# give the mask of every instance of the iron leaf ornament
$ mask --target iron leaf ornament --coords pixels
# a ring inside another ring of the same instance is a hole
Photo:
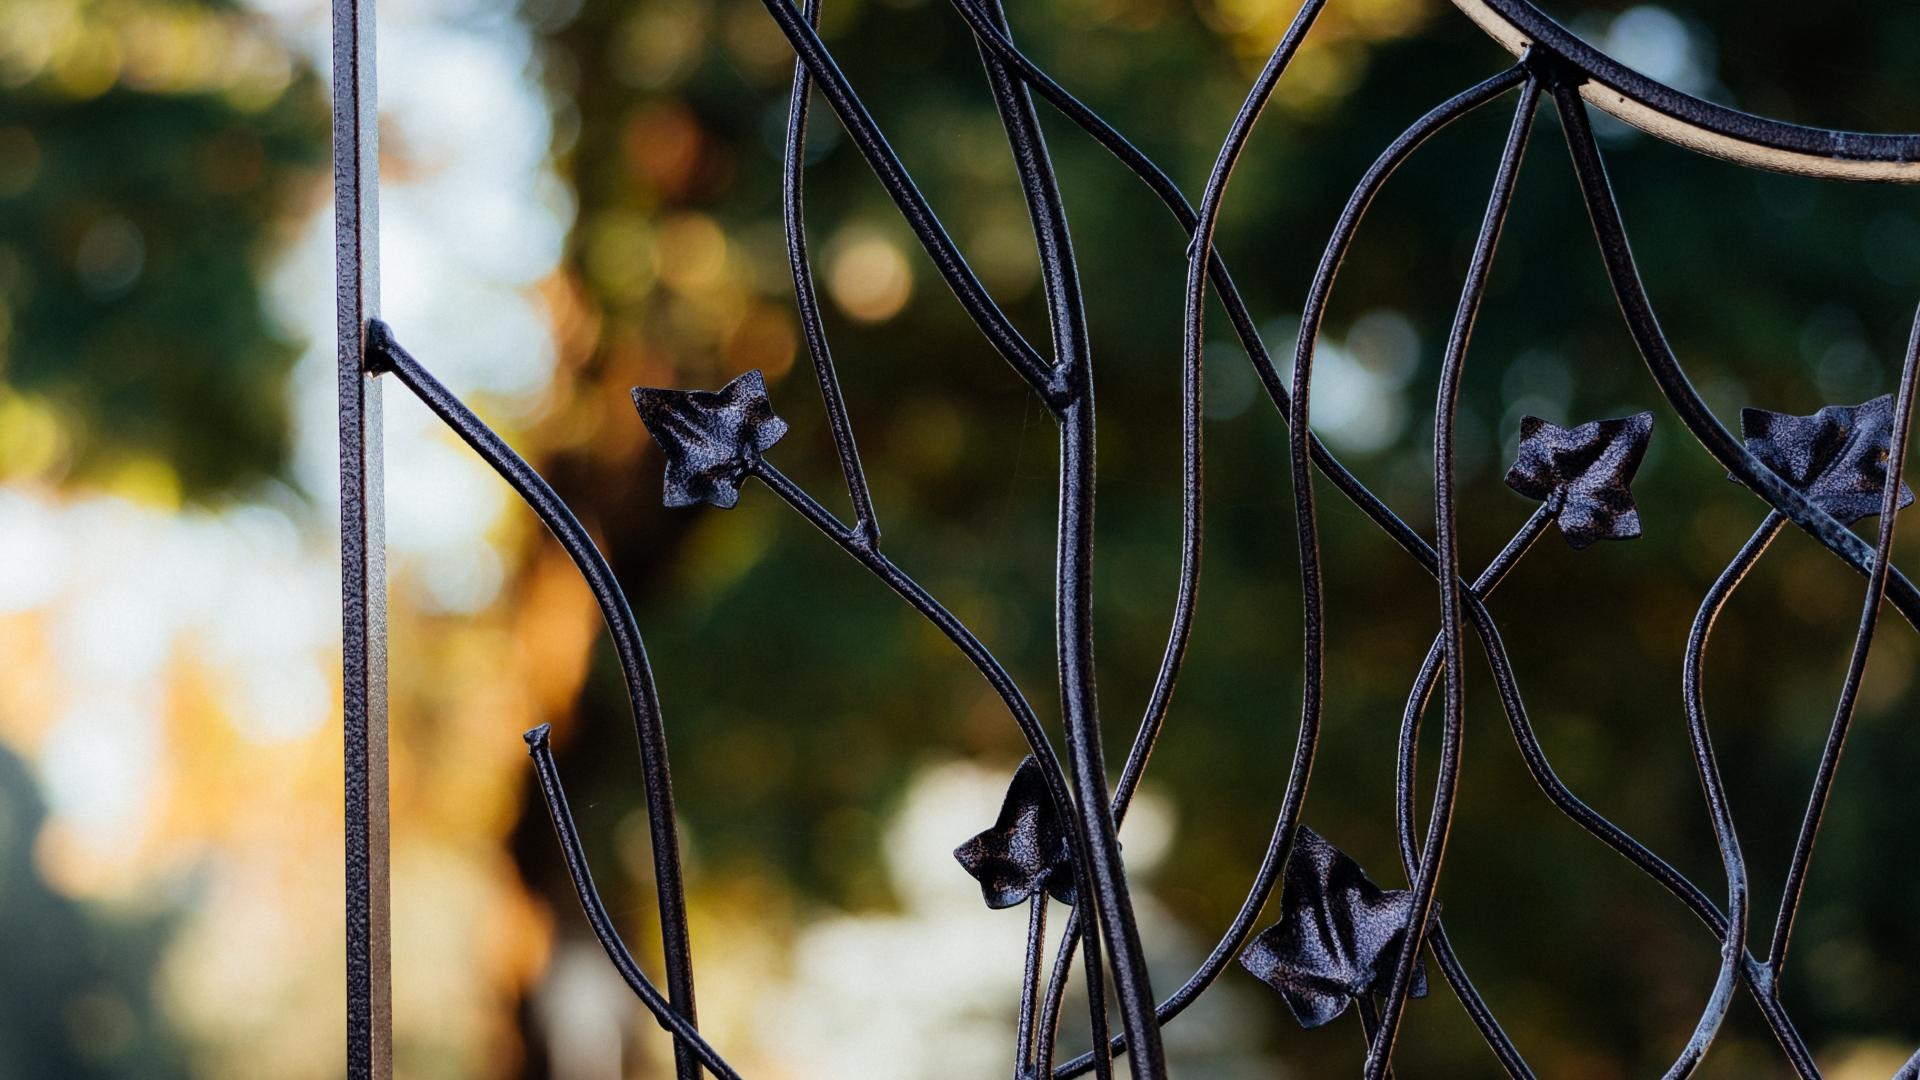
[[[1303,824],[1299,825],[1284,880],[1279,921],[1255,937],[1239,957],[1242,967],[1280,992],[1295,1018],[1306,1029],[1318,1028],[1340,1017],[1355,1000],[1387,988],[1414,905],[1411,891],[1381,889],[1368,879],[1358,863]],[[1410,996],[1423,998],[1428,991],[1424,963],[1415,970]]]
[[[1044,890],[1069,906],[1075,902],[1074,872],[1068,836],[1035,757],[1028,755],[1015,772],[994,825],[955,848],[954,855],[963,868],[979,882],[986,905],[995,910],[1015,906]]]
[[[647,430],[667,457],[662,501],[670,508],[705,503],[725,510],[737,505],[740,484],[760,456],[788,432],[788,424],[773,412],[762,373],[755,368],[735,378],[719,391],[687,391],[640,387],[632,389],[632,399]]]
[[[1564,428],[1531,414],[1521,418],[1518,455],[1504,482],[1521,495],[1552,505],[1557,499],[1556,523],[1569,545],[1578,551],[1601,539],[1624,540],[1641,536],[1639,516],[1629,488],[1644,457],[1652,431],[1653,413],[1646,412]]]
[[[1893,425],[1893,398],[1890,393],[1855,406],[1828,406],[1809,416],[1795,416],[1751,407],[1742,410],[1742,433],[1748,450],[1778,476],[1845,525],[1880,513]],[[1915,493],[1903,483],[1896,504],[1903,509],[1914,502]]]

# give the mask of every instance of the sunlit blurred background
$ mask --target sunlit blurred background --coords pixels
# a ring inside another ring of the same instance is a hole
[[[344,1070],[336,451],[326,102],[328,11],[314,0],[7,0],[0,8],[0,1077],[332,1077]],[[414,353],[547,474],[606,548],[634,601],[662,688],[685,836],[703,1029],[751,1077],[984,1077],[1008,1071],[1024,918],[989,910],[947,852],[990,821],[1021,745],[997,700],[943,640],[760,488],[732,512],[663,510],[657,458],[626,399],[633,384],[709,388],[758,367],[792,428],[773,460],[836,507],[836,467],[798,337],[779,224],[778,159],[792,55],[755,0],[385,0],[379,12],[384,312]],[[670,1049],[602,958],[573,903],[518,733],[548,721],[600,882],[642,964],[658,971],[648,838],[625,699],[590,596],[513,495],[396,385],[387,394],[388,540],[392,557],[393,943],[398,1076],[661,1077]],[[1525,412],[1568,423],[1652,407],[1660,417],[1638,494],[1647,537],[1575,554],[1549,538],[1494,602],[1545,743],[1568,783],[1718,895],[1723,883],[1681,726],[1680,648],[1701,593],[1762,514],[1661,408],[1612,307],[1551,115],[1543,115],[1470,361],[1459,436],[1468,562],[1484,563],[1530,510],[1499,484]],[[808,141],[809,213],[827,315],[890,551],[998,651],[1044,713],[1050,710],[1054,434],[1045,413],[971,329],[824,107]],[[1176,986],[1226,925],[1256,866],[1292,752],[1301,648],[1283,430],[1215,311],[1207,377],[1210,513],[1200,627],[1163,744],[1124,836],[1159,989]],[[1747,403],[1801,413],[1890,391],[1920,282],[1920,205],[1912,193],[1763,176],[1704,161],[1607,123],[1601,130],[1650,285],[1681,355],[1725,421]],[[1442,898],[1455,947],[1542,1076],[1646,1076],[1684,1042],[1716,967],[1711,939],[1676,902],[1552,812],[1530,785],[1478,667],[1470,680],[1467,772]],[[1184,238],[1144,189],[1080,134],[1047,115],[1086,279],[1102,406],[1098,586],[1102,700],[1117,764],[1163,646],[1177,565],[1177,369]],[[1506,63],[1444,0],[1332,0],[1236,176],[1220,242],[1273,349],[1287,352],[1307,280],[1343,195],[1378,149],[1425,108]],[[1882,634],[1811,882],[1784,995],[1830,1077],[1887,1077],[1920,1041],[1914,633],[1895,622]],[[1431,404],[1439,349],[1506,120],[1497,106],[1434,141],[1380,199],[1335,297],[1313,407],[1322,435],[1411,522],[1430,526]],[[1646,73],[1719,101],[1791,119],[1873,130],[1920,130],[1920,7],[1891,1],[1556,3],[1554,13]],[[1766,926],[1850,642],[1860,580],[1790,532],[1732,605],[1710,655],[1708,695]],[[1007,150],[963,23],[939,0],[829,0],[823,33],[990,289],[1035,341],[1046,340],[1032,243]],[[1240,97],[1294,9],[1280,0],[1064,0],[1010,8],[1027,49],[1196,192]],[[1328,727],[1305,820],[1397,886],[1390,751],[1402,701],[1438,620],[1429,580],[1331,493],[1323,497],[1331,611]],[[1361,1050],[1351,1019],[1303,1034],[1268,990],[1237,970],[1167,1034],[1181,1076],[1348,1076]],[[1448,993],[1412,1007],[1400,1056],[1413,1076],[1486,1077],[1495,1067]],[[1753,1078],[1783,1071],[1757,1013],[1742,999],[1705,1074]]]

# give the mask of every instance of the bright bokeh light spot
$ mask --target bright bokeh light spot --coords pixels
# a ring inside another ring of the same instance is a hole
[[[1682,20],[1661,6],[1643,5],[1628,9],[1614,18],[1600,44],[1602,49],[1624,64],[1650,78],[1689,93],[1701,93],[1713,79],[1703,50]]]
[[[659,224],[654,252],[657,274],[665,284],[681,293],[698,294],[718,287],[727,274],[728,248],[725,234],[713,219],[701,213],[686,213],[669,217]]]
[[[60,591],[68,572],[67,546],[46,507],[32,497],[16,492],[0,490],[0,614],[25,611],[44,604]]]
[[[99,843],[110,847],[138,838],[140,810],[146,805],[163,747],[150,689],[142,688],[136,693],[89,694],[74,703],[51,731],[40,761],[41,776],[52,811]]]
[[[882,322],[898,314],[912,294],[912,275],[904,254],[890,238],[875,232],[850,230],[832,244],[827,280],[835,303],[849,316],[864,322]]]

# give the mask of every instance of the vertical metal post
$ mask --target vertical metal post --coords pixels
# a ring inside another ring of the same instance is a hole
[[[388,741],[386,667],[386,597],[380,385],[365,363],[366,326],[378,313],[378,148],[375,61],[374,0],[332,0],[332,102],[341,491],[341,564],[343,595],[343,714],[344,726],[347,1010],[347,1074],[350,1080],[390,1080],[392,1035],[389,923]]]

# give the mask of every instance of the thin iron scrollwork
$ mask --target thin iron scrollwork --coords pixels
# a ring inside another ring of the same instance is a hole
[[[1920,365],[1920,314],[1893,394],[1801,418],[1749,408],[1737,440],[1703,403],[1667,341],[1645,292],[1583,98],[1678,143],[1764,168],[1876,179],[1920,178],[1920,136],[1853,136],[1741,116],[1631,74],[1521,0],[1456,0],[1520,60],[1416,119],[1364,172],[1336,220],[1306,297],[1290,376],[1283,376],[1213,244],[1230,180],[1266,105],[1327,0],[1306,0],[1261,70],[1227,133],[1196,208],[1157,165],[1018,48],[998,0],[951,0],[975,39],[1026,200],[1044,284],[1053,353],[1039,352],[996,307],[817,32],[822,0],[765,3],[796,52],[783,155],[783,217],[801,327],[853,514],[846,522],[768,460],[787,430],[756,370],[715,391],[635,388],[638,417],[664,454],[666,505],[732,507],[755,480],[936,627],[996,692],[1031,751],[1015,772],[998,820],[954,852],[989,906],[1029,908],[1013,1070],[1016,1080],[1111,1075],[1121,1053],[1139,1080],[1166,1076],[1160,1033],[1234,962],[1279,991],[1300,1024],[1316,1028],[1353,1011],[1365,1043],[1364,1078],[1385,1078],[1409,1000],[1426,996],[1428,955],[1508,1076],[1535,1075],[1470,979],[1439,918],[1439,885],[1461,773],[1467,628],[1487,654],[1492,684],[1529,773],[1554,807],[1676,897],[1720,943],[1721,962],[1690,1036],[1664,1075],[1691,1076],[1744,986],[1798,1076],[1820,1075],[1779,994],[1780,975],[1883,605],[1920,627],[1920,592],[1890,561],[1897,511],[1915,500],[1903,479]],[[1535,730],[1487,602],[1550,527],[1576,549],[1642,533],[1631,485],[1655,430],[1652,412],[1564,427],[1527,416],[1507,486],[1538,505],[1474,580],[1463,578],[1453,466],[1455,418],[1468,347],[1541,102],[1554,105],[1614,295],[1658,391],[1691,435],[1769,510],[1702,599],[1687,643],[1680,702],[1727,883],[1724,908],[1645,845],[1582,801],[1556,774]],[[1055,622],[1064,753],[1016,681],[974,633],[882,549],[879,525],[816,294],[805,226],[802,152],[813,91],[818,89],[975,325],[1048,407],[1061,437]],[[1162,1000],[1152,990],[1117,835],[1165,722],[1196,619],[1203,537],[1203,347],[1209,283],[1288,434],[1288,465],[1302,583],[1303,685],[1294,751],[1271,834],[1245,900],[1202,964]],[[1165,651],[1118,780],[1107,780],[1092,645],[1095,371],[1065,210],[1034,101],[1036,94],[1099,143],[1161,200],[1188,238],[1181,370],[1181,559]],[[1512,91],[1518,97],[1458,301],[1435,388],[1433,541],[1422,536],[1355,477],[1311,431],[1315,355],[1336,277],[1373,200],[1404,161],[1453,122]],[[1790,522],[1867,578],[1858,629],[1764,955],[1750,951],[1751,885],[1709,733],[1701,679],[1711,629],[1738,585]],[[1398,726],[1394,816],[1405,889],[1384,889],[1301,819],[1324,715],[1325,595],[1313,474],[1317,471],[1434,578],[1442,625],[1416,676]],[[594,884],[543,724],[526,735],[545,803],[589,926],[626,982],[675,1043],[677,1076],[738,1075],[699,1032],[665,731],[638,624],[603,555],[548,484],[374,321],[366,339],[370,367],[396,377],[505,478],[572,556],[605,615],[630,692],[654,853],[667,991],[655,987],[621,941]],[[1092,1052],[1055,1063],[1066,982],[1077,957],[1084,963]],[[1415,788],[1421,722],[1438,689],[1441,756],[1423,830]],[[1071,907],[1049,964],[1048,903]],[[1254,932],[1278,890],[1279,921]],[[1877,516],[1872,545],[1849,526]],[[1914,1078],[1920,1054],[1898,1076]]]

